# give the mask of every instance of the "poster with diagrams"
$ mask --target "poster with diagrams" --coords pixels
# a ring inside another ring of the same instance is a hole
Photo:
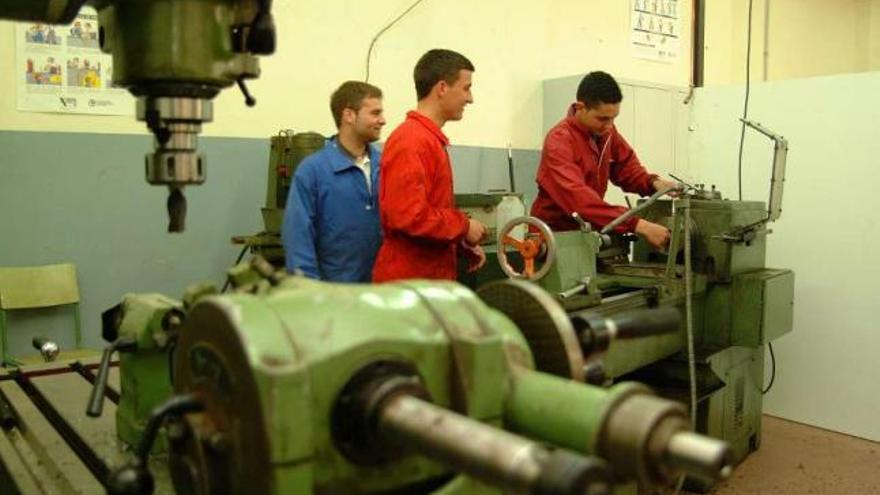
[[[125,89],[114,86],[112,75],[112,56],[102,53],[99,46],[99,29],[97,12],[92,7],[83,7],[71,24],[65,26],[36,23],[17,23],[15,31],[16,42],[17,108],[21,111],[80,113],[100,115],[134,115],[135,100]]]
[[[632,11],[631,20],[631,42],[634,57],[664,62],[675,62],[679,56],[681,28],[680,7],[680,0],[631,0]]]

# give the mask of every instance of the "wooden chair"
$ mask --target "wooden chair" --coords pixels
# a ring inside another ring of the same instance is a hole
[[[73,304],[75,340],[75,344],[78,349],[81,343],[81,326],[79,306],[79,292],[77,282],[75,264],[62,264],[28,267],[0,267],[0,354],[3,366],[19,364],[10,355],[7,342],[7,311],[17,310],[43,308]]]

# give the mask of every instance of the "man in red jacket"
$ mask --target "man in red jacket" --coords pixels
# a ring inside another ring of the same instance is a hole
[[[383,149],[380,189],[380,218],[384,236],[373,270],[373,282],[380,282],[414,278],[455,280],[457,273],[457,254],[460,247],[469,260],[471,271],[480,268],[485,262],[485,255],[479,243],[486,234],[485,226],[454,208],[452,171],[447,150],[449,141],[441,129],[446,122],[461,120],[465,105],[472,103],[471,82],[474,67],[468,59],[455,51],[435,49],[424,54],[416,64],[414,77],[418,101],[417,110],[408,112],[406,120],[391,133]]]
[[[646,196],[676,184],[648,172],[641,164],[636,154],[613,124],[619,112],[622,95],[620,88],[612,76],[604,72],[591,72],[583,78],[577,90],[577,101],[570,106],[567,117],[550,130],[545,139],[537,176],[538,194],[531,208],[531,215],[542,219],[554,230],[576,230],[579,224],[571,217],[574,212],[598,230],[626,211],[625,207],[610,205],[603,200],[609,180],[627,192]],[[619,233],[633,232],[641,236],[652,246],[660,249],[668,243],[670,235],[667,227],[633,216],[614,230]]]

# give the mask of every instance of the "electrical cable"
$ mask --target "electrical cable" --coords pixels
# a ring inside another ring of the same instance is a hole
[[[753,0],[749,0],[748,11],[746,60],[745,87],[745,93],[742,120],[747,121],[750,92],[750,68],[752,37]],[[741,133],[738,154],[738,198],[741,202],[743,198],[742,188],[743,186],[742,173],[742,166],[746,125],[743,121],[741,125]],[[769,392],[775,382],[776,370],[775,354],[773,350],[772,343],[768,342],[771,358],[771,375],[769,383],[766,388],[762,390],[762,396]]]
[[[366,65],[365,82],[369,82],[370,74],[370,69],[371,55],[378,38],[417,6],[425,0],[417,0],[384,27],[374,36],[370,43],[366,58]]]
[[[748,110],[750,91],[750,65],[751,55],[752,33],[752,22],[753,0],[749,0],[748,10],[746,63],[745,86],[745,93],[742,120],[747,120],[748,116]],[[744,143],[746,125],[743,121],[741,125],[741,132],[738,156],[738,198],[741,202],[743,198],[742,189],[742,166]]]
[[[776,373],[776,363],[775,356],[771,342],[768,342],[768,347],[770,351],[771,359],[771,374],[770,381],[766,388],[761,391],[762,395],[766,395],[770,390],[774,384]]]

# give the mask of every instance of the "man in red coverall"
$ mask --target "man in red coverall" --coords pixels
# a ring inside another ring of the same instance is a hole
[[[468,59],[455,51],[435,49],[427,52],[419,59],[413,72],[418,101],[417,110],[408,112],[406,120],[391,133],[383,149],[382,172],[379,195],[381,224],[384,236],[373,270],[373,282],[380,282],[414,278],[455,280],[457,273],[457,253],[460,248],[469,260],[472,272],[485,264],[485,255],[479,243],[486,234],[485,226],[454,208],[453,179],[447,148],[449,141],[441,129],[446,122],[461,120],[465,105],[472,103],[471,82],[474,67]]]
[[[626,211],[625,207],[610,205],[603,200],[609,180],[627,192],[645,196],[677,184],[648,172],[641,164],[636,154],[613,124],[619,112],[622,95],[620,88],[612,76],[604,72],[591,72],[582,79],[577,90],[577,101],[570,106],[567,117],[554,126],[546,136],[537,175],[538,194],[531,208],[531,215],[545,221],[552,230],[575,230],[580,226],[571,216],[575,211],[595,228],[601,228]],[[633,232],[644,238],[649,244],[659,249],[668,243],[670,235],[667,227],[633,216],[614,230],[619,233]]]

